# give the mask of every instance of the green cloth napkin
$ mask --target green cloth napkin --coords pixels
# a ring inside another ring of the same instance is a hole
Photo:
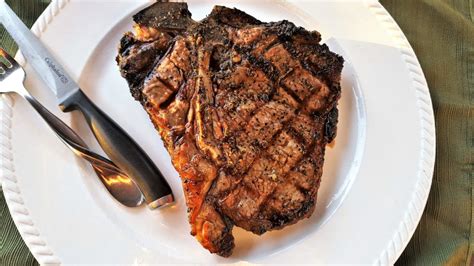
[[[474,133],[473,119],[474,79],[474,7],[472,0],[380,0],[399,24],[413,47],[420,61],[429,85],[436,119],[437,141],[437,155],[432,187],[427,206],[420,223],[412,239],[397,263],[401,265],[474,265],[473,253],[474,249]],[[36,265],[37,263],[22,240],[10,216],[2,192],[0,195],[0,265]],[[30,26],[47,5],[50,0],[7,0],[16,13]],[[12,54],[17,48],[1,27],[0,28],[0,45]]]

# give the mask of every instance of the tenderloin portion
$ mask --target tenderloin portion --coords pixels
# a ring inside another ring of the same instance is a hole
[[[121,40],[117,60],[122,75],[128,82],[132,94],[144,107],[162,138],[174,164],[181,177],[188,210],[191,232],[206,249],[222,256],[229,256],[234,246],[232,231],[234,225],[259,234],[286,226],[311,215],[314,209],[323,166],[325,147],[336,136],[337,102],[340,97],[340,78],[344,59],[330,51],[326,45],[320,43],[319,32],[306,30],[287,21],[264,23],[239,10],[216,6],[205,20],[197,22],[192,19],[185,3],[164,3],[158,2],[134,15],[136,34],[126,33]]]

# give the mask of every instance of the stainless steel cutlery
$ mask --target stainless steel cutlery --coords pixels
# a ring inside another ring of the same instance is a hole
[[[66,72],[53,56],[40,41],[22,22],[4,1],[0,1],[0,21],[16,42],[27,62],[38,74],[55,95],[60,108],[65,112],[76,110],[81,112],[90,128],[103,150],[118,167],[137,184],[144,197],[145,201],[150,208],[154,209],[174,201],[171,189],[163,176],[147,155],[127,133],[91,101],[82,91],[79,86]]]
[[[2,49],[0,47],[0,58],[3,58],[5,63],[0,61],[0,93],[9,93],[14,92],[26,99],[57,135],[74,153],[89,162],[104,185],[111,194],[121,203],[129,207],[134,207],[140,205],[143,201],[143,197],[141,192],[133,181],[111,161],[90,150],[82,139],[68,126],[36,100],[25,88],[23,84],[25,77],[25,72],[15,60]]]

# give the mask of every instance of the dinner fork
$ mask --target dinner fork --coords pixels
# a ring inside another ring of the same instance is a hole
[[[89,162],[100,179],[110,193],[121,203],[129,207],[134,207],[140,205],[144,200],[141,192],[135,183],[120,169],[110,160],[90,150],[83,140],[67,125],[61,120],[53,114],[34,98],[26,89],[23,84],[25,77],[25,73],[23,69],[10,55],[0,48],[0,58],[4,59],[6,63],[0,62],[0,93],[9,93],[14,92],[26,99],[57,135],[75,154]]]

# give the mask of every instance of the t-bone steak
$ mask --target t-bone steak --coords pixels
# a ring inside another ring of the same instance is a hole
[[[234,225],[259,235],[271,230],[280,229],[311,215],[314,210],[323,167],[325,148],[335,137],[338,117],[337,103],[341,95],[340,80],[344,59],[319,42],[322,36],[316,31],[308,31],[287,21],[265,23],[237,9],[215,6],[210,14],[202,21],[194,21],[185,3],[157,2],[133,16],[135,33],[125,33],[121,40],[117,60],[122,75],[128,82],[132,96],[141,103],[161,136],[174,166],[180,175],[186,201],[191,232],[206,249],[222,256],[230,256],[234,246],[232,231]]]

